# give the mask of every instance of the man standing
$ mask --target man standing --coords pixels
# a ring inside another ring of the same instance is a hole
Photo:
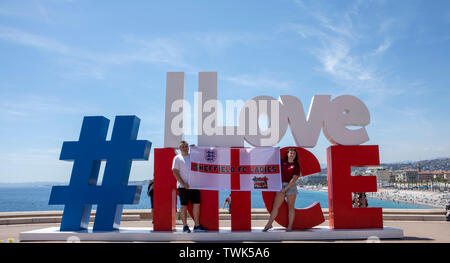
[[[208,230],[199,224],[200,206],[200,191],[195,189],[189,189],[188,180],[188,175],[191,168],[190,156],[189,151],[189,144],[185,141],[181,141],[179,147],[181,153],[175,156],[173,162],[172,168],[173,174],[176,179],[178,183],[178,190],[180,197],[180,216],[183,223],[183,232],[189,233],[191,232],[187,223],[187,206],[189,201],[191,201],[193,208],[194,232],[203,232]]]

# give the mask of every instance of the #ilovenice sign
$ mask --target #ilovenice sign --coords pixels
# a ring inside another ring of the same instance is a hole
[[[365,128],[370,122],[370,114],[364,103],[353,95],[342,95],[332,99],[330,95],[315,95],[312,99],[307,117],[300,99],[290,95],[281,95],[277,98],[261,95],[244,102],[237,91],[236,101],[227,101],[225,107],[217,98],[217,72],[200,72],[198,91],[194,95],[194,106],[190,105],[185,98],[185,74],[181,72],[168,72],[166,84],[164,139],[164,147],[154,149],[154,205],[153,209],[154,231],[171,231],[175,229],[177,193],[175,179],[172,172],[172,161],[181,140],[187,135],[197,135],[197,147],[191,147],[191,171],[189,182],[191,188],[201,189],[201,200],[200,223],[211,231],[219,230],[218,190],[231,190],[233,204],[231,212],[231,231],[251,231],[251,191],[261,191],[267,210],[271,211],[276,191],[281,190],[280,167],[280,156],[284,156],[289,148],[296,148],[302,176],[307,176],[321,171],[318,160],[307,148],[315,147],[321,130],[331,145],[326,149],[328,173],[329,221],[331,229],[383,228],[382,208],[352,208],[352,192],[377,192],[376,178],[372,176],[351,176],[351,167],[380,165],[378,145],[360,145],[370,140]],[[48,204],[65,204],[60,230],[77,231],[87,228],[92,205],[98,205],[93,230],[113,230],[119,228],[123,204],[137,204],[140,198],[141,186],[128,186],[132,160],[148,160],[151,147],[151,141],[136,139],[140,121],[136,116],[117,116],[110,141],[106,140],[109,120],[101,116],[90,116],[84,118],[78,141],[64,142],[59,159],[74,162],[69,186],[54,186]],[[324,217],[319,203],[313,203],[308,207],[296,210],[293,228],[298,230],[311,228],[324,222]],[[280,208],[276,222],[287,227],[287,205],[285,201]],[[289,129],[296,145],[280,148],[278,144]],[[237,123],[237,126],[220,126],[219,118],[224,112],[227,117],[227,123]],[[102,184],[97,185],[101,161],[106,161]],[[234,120],[234,110],[238,110],[238,119]],[[244,147],[246,143],[253,147]]]

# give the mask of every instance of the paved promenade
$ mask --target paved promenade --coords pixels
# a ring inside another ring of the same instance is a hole
[[[435,242],[440,243],[450,243],[450,222],[439,220],[421,220],[421,218],[413,217],[417,221],[399,220],[384,220],[384,226],[402,229],[404,233],[404,239],[384,240],[379,241],[382,243],[418,243],[431,243]],[[21,232],[51,227],[59,226],[59,223],[39,223],[25,224],[8,224],[0,225],[0,240],[14,239],[14,242],[19,242],[19,234]],[[121,221],[121,227],[152,227],[152,223],[150,219],[146,219],[134,220],[130,217],[130,221]],[[260,219],[252,219],[252,227],[263,227],[267,221],[266,218],[267,214],[263,214],[256,218]],[[342,241],[336,240],[338,241],[284,241],[287,242],[320,242],[353,243],[364,243],[368,240],[350,240]],[[220,219],[220,227],[229,227],[232,221],[225,219]],[[321,225],[328,226],[328,220]],[[274,223],[274,227],[280,227],[280,226]],[[190,221],[190,225],[192,226],[194,222]],[[181,222],[177,220],[177,224],[181,224]]]
[[[405,190],[391,189],[382,188],[375,192],[368,192],[367,195],[369,197],[395,202],[402,202],[411,204],[424,205],[439,208],[444,208],[450,201],[448,193],[444,193],[427,191],[409,190]]]
[[[400,242],[413,243],[430,243],[428,242],[437,243],[450,243],[450,222],[432,221],[428,222],[424,221],[385,221],[383,226],[388,227],[401,228],[404,232],[404,239],[386,240],[380,240],[381,243],[396,243]],[[19,242],[19,233],[21,232],[44,228],[55,226],[59,226],[59,224],[26,224],[22,225],[4,225],[0,226],[0,240],[6,240],[12,237],[15,242]],[[121,226],[126,227],[152,227],[151,221],[127,221],[121,223]],[[301,243],[308,242],[322,242],[327,243],[331,242],[342,243],[366,243],[366,240],[348,240],[342,241],[336,240],[338,241],[284,241],[287,242],[297,242]],[[252,220],[252,226],[258,227],[263,227],[267,221],[264,220]],[[220,227],[230,226],[230,221],[221,221]],[[328,225],[328,221],[327,221],[321,225]],[[273,227],[280,227],[276,223]],[[192,227],[193,223],[191,220],[190,224]]]

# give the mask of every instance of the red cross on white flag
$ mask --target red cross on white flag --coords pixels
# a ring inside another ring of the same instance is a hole
[[[189,186],[193,189],[220,190],[264,191],[277,191],[281,190],[282,186],[280,170],[280,151],[279,147],[234,148],[225,147],[191,147],[190,159],[191,165],[191,170],[189,176]]]

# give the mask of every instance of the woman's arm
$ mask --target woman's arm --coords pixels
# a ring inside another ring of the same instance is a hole
[[[294,185],[295,185],[295,184],[297,180],[300,176],[301,175],[294,175],[286,187],[282,189],[282,191],[283,193],[287,191],[288,189]]]

